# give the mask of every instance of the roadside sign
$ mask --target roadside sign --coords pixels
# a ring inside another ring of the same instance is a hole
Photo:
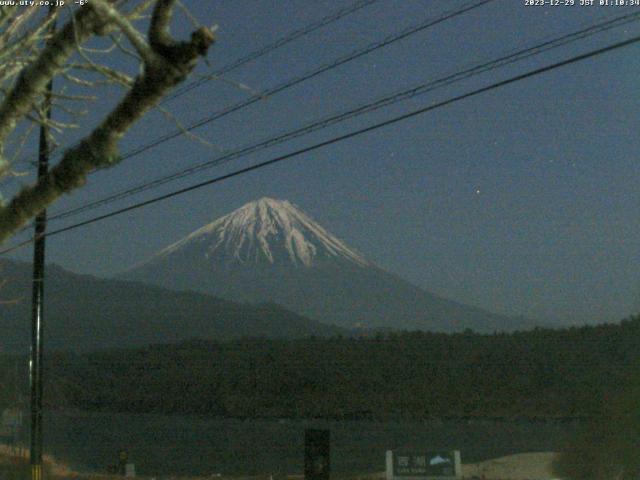
[[[400,450],[396,451],[387,451],[387,480],[435,480],[456,479],[461,477],[461,465],[460,452],[456,450],[450,451],[443,450],[433,451],[415,451]]]

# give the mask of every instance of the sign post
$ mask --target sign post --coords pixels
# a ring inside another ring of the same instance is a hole
[[[330,480],[330,430],[325,430],[307,429],[305,432],[305,455],[304,470],[305,480]]]

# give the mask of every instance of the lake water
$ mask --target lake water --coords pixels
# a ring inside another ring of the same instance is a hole
[[[387,449],[405,448],[420,449],[460,449],[464,464],[508,454],[531,451],[560,450],[576,427],[576,423],[467,421],[431,421],[427,422],[405,421],[328,421],[219,419],[189,416],[136,415],[96,413],[68,413],[52,412],[45,415],[45,451],[82,471],[104,472],[108,465],[115,463],[119,449],[126,449],[139,474],[150,475],[208,475],[217,473],[241,475],[302,473],[304,432],[305,428],[325,428],[331,431],[331,457],[332,471],[338,474],[351,474],[384,470],[384,454]]]

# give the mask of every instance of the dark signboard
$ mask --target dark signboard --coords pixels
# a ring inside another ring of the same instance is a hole
[[[305,461],[304,466],[305,480],[329,480],[330,476],[330,430],[325,430],[307,429],[305,432]]]
[[[455,456],[454,452],[448,451],[409,452],[397,451],[393,451],[393,477],[453,477],[456,475],[455,466]]]

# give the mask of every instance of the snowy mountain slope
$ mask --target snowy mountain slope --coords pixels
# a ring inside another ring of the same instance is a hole
[[[287,201],[281,201],[269,198],[263,198],[257,201],[249,203],[229,214],[195,231],[186,237],[161,251],[152,261],[178,253],[182,250],[196,249],[206,258],[210,259],[219,256],[226,257],[228,261],[246,265],[266,262],[270,264],[288,262],[295,266],[311,267],[324,259],[340,258],[365,267],[369,263],[358,253],[348,247],[340,240],[328,232],[296,206]]]
[[[499,315],[433,295],[378,267],[314,221],[300,209],[288,201],[263,198],[249,203],[197,230],[123,274],[124,278],[160,285],[167,288],[202,292],[237,301],[250,302],[273,302],[313,319],[347,328],[361,327],[455,331],[470,328],[480,331],[513,330],[532,325],[523,319]]]

